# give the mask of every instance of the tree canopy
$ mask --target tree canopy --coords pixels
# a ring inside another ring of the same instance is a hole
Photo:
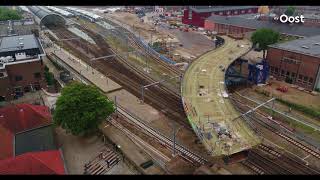
[[[286,11],[283,13],[286,14],[288,16],[293,16],[295,12],[295,10],[296,8],[292,6],[288,6],[290,7],[287,7]]]
[[[254,46],[258,46],[262,51],[263,49],[263,58],[265,58],[265,50],[267,50],[268,46],[269,45],[273,44],[279,41],[280,35],[280,33],[272,30],[273,29],[264,28],[262,28],[257,30],[252,34],[251,39],[251,40]]]
[[[91,85],[86,85],[81,83],[73,82],[66,86],[62,90],[61,95],[58,99],[56,104],[56,108],[53,116],[54,124],[60,126],[68,132],[66,133],[72,133],[74,135],[87,135],[97,130],[100,123],[104,120],[115,111],[115,109],[112,101],[108,100],[107,97],[100,93],[100,91],[95,87]]]
[[[10,9],[6,7],[0,7],[0,21],[13,20],[18,20],[22,19],[22,15],[21,14],[20,15],[18,11]]]

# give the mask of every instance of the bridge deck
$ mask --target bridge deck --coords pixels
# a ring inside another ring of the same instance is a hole
[[[236,59],[248,51],[251,46],[250,42],[246,40],[237,40],[237,41],[227,37],[222,37],[226,40],[224,45],[202,56],[190,65],[184,76],[182,84],[182,98],[184,103],[184,107],[189,121],[193,128],[208,150],[214,156],[233,154],[249,148],[259,143],[259,139],[244,121],[241,117],[234,121],[234,119],[240,115],[235,109],[227,97],[224,97],[226,89],[224,82],[225,76],[225,72],[221,69],[226,68]]]

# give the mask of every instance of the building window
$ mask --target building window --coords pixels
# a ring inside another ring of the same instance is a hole
[[[301,80],[302,80],[303,77],[300,73],[298,79]]]
[[[285,71],[283,70],[281,70],[281,76],[284,76],[285,75]]]
[[[4,73],[1,73],[0,71],[0,78],[3,77],[4,77]]]
[[[189,10],[188,13],[188,19],[192,19],[192,10]]]
[[[242,10],[241,12],[242,14],[245,13],[245,10]]]
[[[230,13],[230,11],[227,11],[227,15],[231,14]]]
[[[288,76],[290,76],[290,72],[288,70],[286,73],[286,76],[290,77]]]
[[[23,78],[23,77],[19,75],[20,76],[15,76],[15,80],[17,81],[21,81]]]
[[[39,72],[35,73],[34,72],[34,77],[37,78],[41,78],[41,73]]]
[[[275,71],[277,74],[279,70],[276,66]]]
[[[305,75],[303,80],[306,82],[308,81],[308,77],[306,76]]]
[[[223,12],[220,12],[219,15],[223,15]]]
[[[234,11],[234,14],[238,14],[238,11]]]
[[[309,78],[309,83],[312,84],[313,82],[313,78]]]
[[[295,78],[296,76],[296,74],[292,72],[291,75],[292,78]]]
[[[252,12],[250,8],[248,11],[248,13],[251,13]]]

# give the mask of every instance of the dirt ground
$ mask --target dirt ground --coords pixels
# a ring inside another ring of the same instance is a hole
[[[56,128],[55,135],[56,133],[56,139],[58,146],[62,148],[66,167],[69,174],[83,174],[84,170],[84,165],[98,154],[100,150],[106,147],[103,142],[101,137],[94,136],[86,138],[81,137],[77,137],[70,134],[66,134],[64,130],[60,128]],[[134,174],[130,168],[125,164],[122,160],[118,165],[112,168],[109,173],[120,174]],[[111,146],[110,144],[106,146]]]
[[[164,37],[171,37],[169,41],[175,42],[176,45],[180,43],[184,46],[181,47],[177,46],[173,49],[172,54],[179,54],[183,57],[187,59],[194,55],[196,57],[210,50],[214,49],[214,43],[208,38],[204,35],[194,32],[183,32],[177,29],[169,29],[163,26],[156,26],[156,33],[152,33],[152,40],[153,42]],[[151,29],[155,27],[148,23],[152,23],[150,20],[146,20],[145,23],[140,22],[139,18],[134,14],[129,13],[125,12],[115,12],[117,13],[108,14],[107,16],[117,19],[119,21],[130,26],[134,25],[137,31],[138,29],[137,36],[139,31],[141,37],[147,41],[150,41],[151,37]],[[103,16],[106,16],[104,13]],[[147,19],[147,17],[143,18]]]
[[[271,84],[271,86],[267,86],[257,87],[257,89],[265,90],[269,92],[272,92],[275,96],[280,98],[291,102],[294,103],[306,106],[311,108],[318,109],[320,112],[320,95],[313,95],[304,91],[299,90],[295,87],[292,87],[292,85],[281,81],[273,80],[269,80],[269,81]],[[275,89],[281,86],[287,86],[288,88],[288,92],[284,93],[281,92],[279,91]]]

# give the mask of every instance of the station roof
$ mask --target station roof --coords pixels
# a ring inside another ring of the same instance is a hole
[[[13,51],[40,48],[40,45],[38,41],[34,35],[32,34],[30,35],[14,36],[10,36],[4,37],[0,39],[0,53],[3,52]]]
[[[43,7],[39,6],[28,6],[29,10],[37,17],[39,18],[40,22],[39,22],[42,27],[42,25],[47,26],[52,26],[50,25],[59,26],[63,26],[66,24],[66,20],[60,15],[55,13],[53,13],[47,9]]]
[[[79,13],[90,17],[94,19],[98,19],[102,17],[100,16],[95,14],[81,9],[70,7],[68,7],[66,8],[72,11],[74,11]]]
[[[213,7],[207,6],[197,6],[195,7],[191,7],[192,10],[199,13],[212,12],[224,11],[231,10],[241,10],[253,8],[258,8],[258,6],[211,6]]]
[[[69,12],[59,8],[57,8],[53,6],[46,6],[47,8],[60,14],[66,16],[72,16],[73,14]]]
[[[265,28],[269,28],[284,34],[291,35],[306,37],[318,35],[320,35],[320,28],[316,27],[307,27],[302,25],[296,24],[290,25],[286,24],[282,24],[270,21],[260,21],[256,19],[248,19],[243,17],[235,16],[225,17],[227,16],[221,16],[213,15],[206,19],[215,23],[231,25],[241,27],[253,29]]]
[[[320,35],[311,37],[307,38],[304,38],[286,42],[284,43],[279,43],[272,45],[268,46],[271,47],[286,50],[304,54],[317,57],[320,57]]]

